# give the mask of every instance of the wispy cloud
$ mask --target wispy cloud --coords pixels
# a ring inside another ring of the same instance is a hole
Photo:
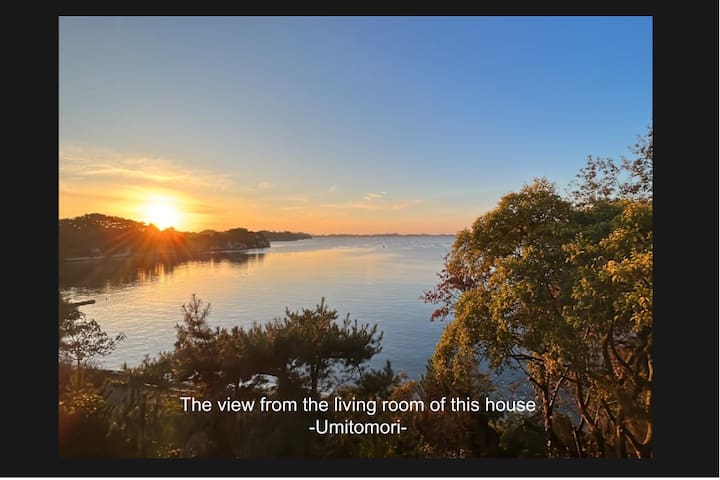
[[[142,210],[154,196],[161,195],[172,199],[183,216],[182,228],[198,231],[207,228],[222,229],[236,226],[308,229],[306,225],[315,225],[318,231],[345,230],[370,231],[361,221],[387,221],[422,215],[422,211],[418,209],[400,214],[393,213],[414,208],[423,203],[422,199],[394,198],[385,191],[350,191],[341,185],[316,185],[314,189],[304,185],[280,184],[272,175],[255,177],[208,169],[202,159],[180,160],[157,156],[125,153],[107,149],[66,144],[61,146],[59,156],[59,213],[62,218],[97,212],[137,219],[142,217]],[[357,227],[351,227],[355,221],[359,222]]]
[[[177,187],[211,187],[217,190],[223,190],[231,188],[234,183],[231,175],[216,172],[194,167],[189,168],[175,161],[166,158],[132,154],[124,154],[110,150],[83,146],[61,146],[59,158],[59,172],[61,181],[73,183],[80,181],[93,181],[99,183],[115,182],[119,180]]]
[[[386,192],[382,192],[378,193],[367,193],[363,198],[364,200],[371,201],[383,198],[386,194]]]
[[[295,206],[290,206],[280,207],[279,210],[284,211],[299,211],[306,210],[308,207],[305,205],[293,205]]]
[[[425,202],[421,199],[415,199],[413,200],[391,202],[364,202],[352,203],[347,206],[351,208],[371,210],[384,210],[391,211],[402,210],[416,206]]]
[[[308,193],[292,195],[283,197],[284,202],[291,202],[294,204],[278,206],[279,209],[284,211],[321,210],[337,211],[344,210],[363,210],[386,211],[395,211],[408,209],[426,202],[422,199],[411,199],[395,200],[387,197],[387,192],[371,192],[363,196],[361,200],[336,201],[336,202],[323,201],[323,197],[327,198],[327,194],[317,193]]]

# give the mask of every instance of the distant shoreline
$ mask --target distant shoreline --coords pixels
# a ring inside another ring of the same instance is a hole
[[[457,234],[426,234],[422,233],[416,234],[408,234],[388,233],[383,234],[326,234],[322,235],[318,234],[312,234],[313,238],[334,238],[357,237],[455,237]]]
[[[249,254],[249,251],[269,248],[271,247],[254,247],[250,248],[220,249],[195,252],[186,252],[182,254],[175,252],[149,252],[91,256],[67,257],[60,260],[66,263],[89,262],[97,262],[119,260],[142,258],[152,258],[156,259],[161,258],[190,259],[206,256],[242,254]]]
[[[217,255],[245,254],[252,250],[261,250],[272,247],[256,247],[221,249],[214,249],[196,252],[185,252],[179,256],[177,252],[158,252],[126,253],[107,255],[67,257],[61,259],[61,261],[67,263],[90,262],[97,262],[128,259],[144,257],[161,258],[170,256],[192,258]],[[393,238],[424,237],[455,237],[455,235],[449,234],[392,234],[337,234],[315,235],[304,239],[325,238]],[[303,239],[285,239],[283,240],[274,240],[270,243],[282,242],[283,243],[295,242]]]

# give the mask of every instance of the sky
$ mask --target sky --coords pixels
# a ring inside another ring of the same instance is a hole
[[[496,205],[501,197],[542,176],[550,179],[562,194],[590,155],[621,159],[652,122],[652,19],[648,17],[63,17],[59,18],[59,218],[100,212],[187,231],[244,227],[253,230],[287,230],[314,233],[409,233],[454,234]]]

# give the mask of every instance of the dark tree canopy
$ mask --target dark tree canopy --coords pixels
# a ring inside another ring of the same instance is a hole
[[[94,319],[87,320],[85,314],[81,312],[73,305],[67,301],[59,294],[59,352],[61,357],[66,357],[74,362],[78,368],[89,365],[95,358],[108,355],[126,338],[122,332],[114,337],[108,336]]]
[[[382,333],[378,333],[376,325],[360,324],[348,315],[339,323],[337,310],[330,309],[323,300],[313,309],[287,310],[284,318],[275,320],[262,326],[257,324],[248,329],[235,327],[229,330],[224,328],[211,329],[207,323],[210,307],[193,295],[190,302],[183,305],[184,322],[177,326],[176,352],[178,375],[179,379],[193,379],[209,387],[224,390],[227,385],[233,385],[237,388],[257,375],[269,375],[277,378],[279,390],[290,388],[301,388],[315,395],[333,386],[333,378],[344,372],[362,375],[363,365],[381,350]]]
[[[148,224],[118,217],[94,213],[78,217],[59,220],[59,251],[61,259],[72,257],[106,257],[116,255],[157,255],[165,257],[186,257],[211,251],[270,247],[270,242],[259,232],[253,232],[243,228],[235,228],[222,232],[209,230],[198,233],[177,231],[172,228],[161,230],[152,224]]]

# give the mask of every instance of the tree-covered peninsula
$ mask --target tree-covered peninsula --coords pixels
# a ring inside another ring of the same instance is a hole
[[[173,228],[162,230],[154,225],[114,216],[93,213],[77,217],[59,220],[59,259],[64,260],[88,258],[106,258],[149,255],[173,257],[187,257],[206,252],[241,250],[270,247],[270,241],[281,240],[296,240],[302,238],[310,238],[309,235],[290,232],[256,232],[243,228],[235,228],[224,231],[205,230],[199,233],[178,231]]]

